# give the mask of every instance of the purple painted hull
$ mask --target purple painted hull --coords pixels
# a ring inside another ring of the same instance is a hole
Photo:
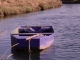
[[[54,42],[54,30],[53,30],[52,26],[44,26],[44,30],[38,30],[37,32],[33,32],[33,31],[28,31],[29,33],[23,33],[24,31],[21,29],[21,27],[18,28],[18,29],[15,31],[20,30],[20,31],[18,31],[19,33],[13,33],[11,34],[11,44],[12,46],[18,43],[19,43],[18,45],[14,46],[14,49],[28,49],[29,48],[29,40],[26,40],[26,38],[28,38],[29,36],[36,35],[36,34],[40,33],[40,34],[43,34],[44,36],[38,36],[30,39],[30,47],[31,49],[40,49],[41,50],[50,47],[53,43]],[[48,27],[49,29],[46,29],[45,27]],[[49,30],[49,29],[52,29],[52,30]],[[50,32],[50,31],[52,31]],[[20,32],[22,32],[20,33]],[[49,30],[49,31],[48,31]],[[30,32],[31,32],[31,33]]]

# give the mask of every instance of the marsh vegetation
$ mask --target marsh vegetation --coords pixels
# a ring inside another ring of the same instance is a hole
[[[26,13],[37,11],[43,10],[47,9],[60,7],[62,3],[61,0],[0,0],[0,16],[14,15]]]

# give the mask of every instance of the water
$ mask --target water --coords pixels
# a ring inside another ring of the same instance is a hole
[[[4,35],[0,37],[0,57],[2,56],[5,51],[11,47],[11,43],[10,34],[12,30],[19,26],[24,25],[46,25],[44,26],[48,25],[52,25],[54,29],[55,33],[54,38],[55,36],[55,40],[53,45],[49,48],[39,53],[34,53],[31,55],[31,59],[28,59],[28,57],[27,53],[17,53],[10,57],[9,56],[9,60],[80,60],[80,4],[64,4],[62,7],[54,9],[47,10],[39,12],[37,12],[26,14],[19,15],[11,17],[5,18],[1,18],[0,21],[0,31],[5,30],[7,30],[7,33]],[[4,55],[4,59],[6,59],[6,58],[10,53],[11,55],[11,49]]]

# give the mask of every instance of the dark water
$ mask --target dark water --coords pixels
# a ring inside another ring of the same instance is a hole
[[[10,32],[17,27],[21,25],[46,25],[44,26],[48,25],[52,25],[54,29],[55,33],[54,38],[55,36],[55,40],[53,46],[52,46],[49,48],[39,53],[34,53],[31,55],[31,59],[28,59],[28,57],[27,53],[16,53],[16,55],[14,54],[13,56],[9,57],[9,60],[80,60],[80,4],[64,4],[62,7],[54,9],[47,10],[39,12],[37,12],[26,14],[15,16],[14,17],[2,18],[0,20],[0,31],[5,30],[7,30],[7,33],[4,35],[0,37],[0,57],[2,56],[5,51],[11,47],[11,45]],[[6,58],[10,53],[11,55],[11,49],[4,55],[4,59],[6,59]]]

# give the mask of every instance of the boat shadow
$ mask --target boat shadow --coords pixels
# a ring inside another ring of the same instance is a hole
[[[13,54],[12,58],[18,60],[40,60],[40,53],[41,51],[28,52],[25,50],[26,51],[21,51],[17,50],[19,51],[13,50],[11,50],[12,55]]]

